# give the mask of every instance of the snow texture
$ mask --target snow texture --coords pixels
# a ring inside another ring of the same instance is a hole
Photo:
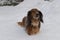
[[[60,15],[60,0],[54,0],[50,2],[49,1],[39,0],[23,0],[25,1],[14,7],[12,6],[9,7],[9,6],[0,7],[0,40],[60,40],[60,30],[59,32],[60,28],[60,17],[59,19]],[[38,34],[30,36],[28,35],[27,34],[24,29],[24,28],[21,27],[17,25],[18,20],[19,21],[22,21],[22,18],[27,15],[27,12],[31,9],[33,8],[36,8],[40,10],[43,14],[44,16],[43,17],[44,23],[41,24],[40,32]]]
[[[23,1],[25,0],[0,0],[0,6],[8,6],[15,5],[13,6],[17,5]]]

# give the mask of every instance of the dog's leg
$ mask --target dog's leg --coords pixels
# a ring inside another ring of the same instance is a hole
[[[19,25],[23,27],[25,27],[25,23],[26,17],[24,17],[22,21],[23,22],[18,22],[18,26]]]

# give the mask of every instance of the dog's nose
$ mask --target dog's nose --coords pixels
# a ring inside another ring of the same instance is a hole
[[[40,14],[36,14],[36,17],[40,16],[38,15]]]

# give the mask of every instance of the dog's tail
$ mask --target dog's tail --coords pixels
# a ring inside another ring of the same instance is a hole
[[[18,22],[18,25],[22,26],[23,27],[24,27],[24,23],[20,22]]]

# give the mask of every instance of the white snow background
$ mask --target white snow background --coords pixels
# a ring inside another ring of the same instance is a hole
[[[8,6],[0,7],[0,40],[60,40],[60,0],[47,1],[39,0],[24,0],[24,2],[23,2],[18,5],[14,7],[12,6]],[[30,36],[26,34],[25,30],[23,30],[25,29],[17,25],[18,20],[19,21],[22,21],[22,18],[27,15],[27,12],[31,9],[33,8],[36,8],[40,10],[43,14],[43,17],[44,23],[41,24],[40,32],[38,34]]]

